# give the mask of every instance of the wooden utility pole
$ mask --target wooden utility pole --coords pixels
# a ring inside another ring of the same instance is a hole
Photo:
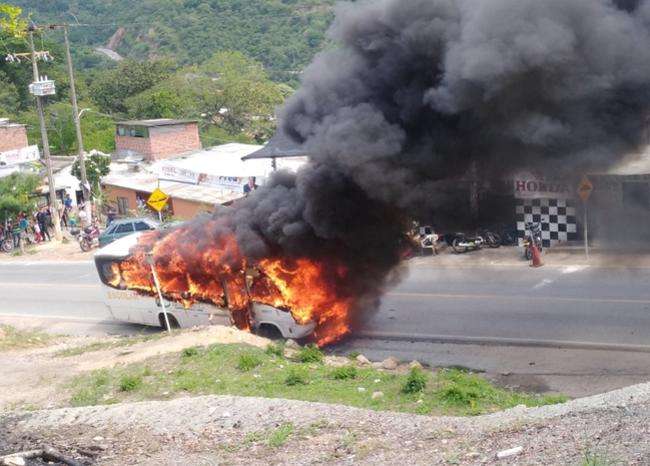
[[[36,95],[37,108],[38,112],[43,149],[43,153],[47,174],[49,190],[49,203],[51,216],[54,226],[56,240],[61,241],[63,237],[61,228],[59,211],[56,198],[56,188],[53,175],[50,154],[49,143],[44,115],[42,96]],[[37,60],[33,37],[34,26],[30,26],[28,31],[34,80],[36,82],[40,80],[39,76]]]
[[[90,222],[92,218],[91,193],[90,186],[88,182],[85,163],[84,148],[80,123],[80,117],[78,107],[72,61],[68,36],[68,29],[66,24],[63,27],[68,74],[70,83],[70,94],[73,116],[73,120],[75,125],[78,150],[78,157],[85,208],[87,218]]]

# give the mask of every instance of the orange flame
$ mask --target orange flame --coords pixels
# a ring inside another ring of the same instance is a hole
[[[108,283],[151,295],[155,294],[150,265],[147,261],[147,254],[151,253],[164,298],[179,302],[188,307],[196,302],[208,302],[220,307],[229,307],[234,323],[241,329],[250,329],[250,306],[252,302],[265,304],[290,312],[298,324],[317,323],[312,337],[320,346],[335,342],[350,331],[350,314],[355,302],[354,297],[339,296],[347,277],[347,269],[333,258],[319,260],[311,258],[266,257],[251,265],[242,255],[234,236],[223,236],[203,247],[193,240],[189,228],[180,227],[164,235],[157,232],[143,234],[127,259],[119,263],[119,270],[114,270],[115,277]]]

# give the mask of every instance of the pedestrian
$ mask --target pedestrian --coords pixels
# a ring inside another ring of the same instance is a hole
[[[256,177],[252,176],[254,177],[249,177],[248,183],[243,187],[243,191],[245,195],[247,195],[258,188],[258,185],[256,183]]]
[[[90,220],[83,205],[81,206],[80,207],[78,217],[79,217],[80,227],[83,230],[88,227],[90,226]]]
[[[117,215],[115,211],[113,208],[109,208],[107,215],[107,220],[106,227],[107,227],[116,219]]]
[[[37,221],[43,240],[51,241],[51,237],[48,230],[48,226],[46,210],[45,206],[41,206],[37,214]]]

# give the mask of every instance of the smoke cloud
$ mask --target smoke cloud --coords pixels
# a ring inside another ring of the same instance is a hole
[[[380,0],[339,5],[329,35],[335,46],[319,54],[304,73],[302,85],[281,112],[282,130],[309,149],[310,163],[296,175],[280,173],[246,199],[216,213],[210,221],[196,222],[188,229],[188,242],[201,235],[206,242],[225,234],[234,234],[244,256],[254,260],[276,253],[325,261],[336,256],[349,270],[343,281],[332,275],[339,295],[357,297],[357,312],[372,307],[387,285],[397,278],[407,219],[421,212],[441,212],[450,204],[450,187],[474,165],[485,178],[501,178],[520,168],[541,168],[551,172],[604,168],[641,145],[650,102],[650,0]],[[201,259],[188,257],[187,264]]]

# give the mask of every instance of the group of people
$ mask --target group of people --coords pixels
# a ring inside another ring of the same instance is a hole
[[[54,228],[51,210],[48,205],[42,205],[31,215],[23,211],[13,218],[6,219],[4,224],[0,224],[0,240],[11,242],[13,248],[18,248],[22,249],[26,244],[33,244],[52,240],[51,232]],[[60,214],[60,220],[63,227],[72,230],[79,226],[83,228],[89,226],[91,222],[87,219],[87,215],[84,208],[84,204],[78,205],[78,213],[75,214],[72,201],[69,195],[66,194]]]
[[[51,213],[49,207],[42,205],[31,217],[25,212],[21,212],[14,218],[6,219],[3,225],[0,225],[0,237],[7,241],[11,241],[14,248],[22,248],[25,243],[35,243],[51,240],[50,230],[53,226]]]

